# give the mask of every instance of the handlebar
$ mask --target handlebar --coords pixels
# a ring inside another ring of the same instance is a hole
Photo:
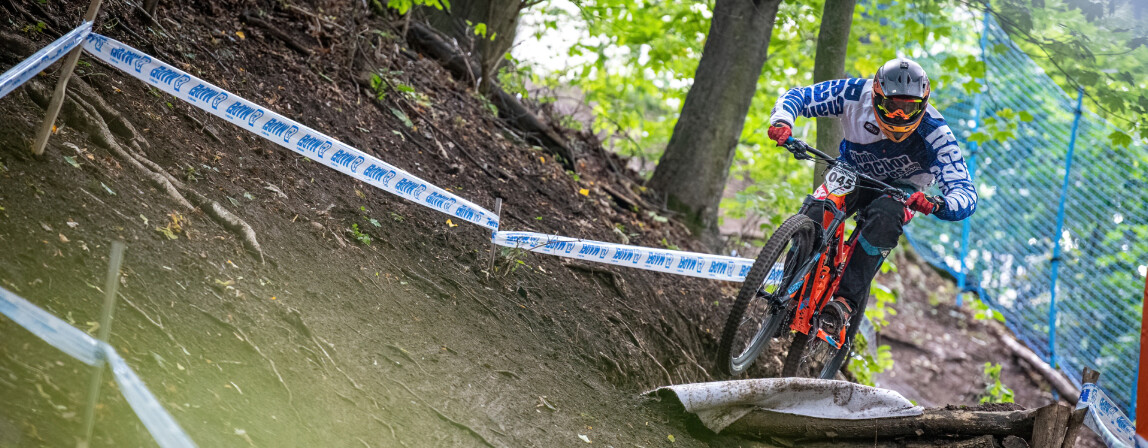
[[[857,169],[847,164],[839,164],[838,160],[802,141],[791,136],[782,146],[792,153],[795,158],[799,160],[812,160],[824,162],[831,167],[837,167],[839,166],[852,172],[860,179],[871,184],[876,185],[875,189],[894,198],[903,203],[908,200],[908,195],[902,190],[858,171]]]

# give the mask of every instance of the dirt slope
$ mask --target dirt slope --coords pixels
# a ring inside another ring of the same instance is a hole
[[[55,76],[45,75],[0,102],[0,284],[86,330],[97,319],[109,242],[120,238],[129,244],[112,342],[199,446],[581,446],[585,437],[598,446],[753,446],[753,442],[689,433],[682,417],[637,395],[662,384],[711,380],[715,339],[736,285],[576,263],[540,255],[504,253],[488,277],[489,236],[471,225],[448,225],[445,216],[351,180],[178,102],[85,57],[75,99],[93,104],[85,86],[135,127],[110,126],[116,145],[134,150],[195,192],[217,202],[253,226],[266,260],[253,256],[234,233],[199,210],[189,209],[145,177],[142,171],[93,135],[94,124],[82,114],[68,113],[43,158],[26,151]],[[618,204],[635,180],[587,143],[577,145],[584,156],[577,179],[501,124],[467,86],[450,78],[436,63],[405,49],[392,25],[368,15],[359,2],[299,4],[195,1],[161,6],[153,26],[123,2],[107,6],[96,25],[103,32],[483,204],[505,197],[503,227],[645,245],[693,246],[679,226]],[[4,319],[0,321],[0,446],[70,446],[80,429],[88,370]],[[81,5],[0,5],[14,17],[0,32],[0,64],[7,68],[74,24]],[[96,446],[153,446],[153,442],[109,382],[99,411]],[[372,71],[414,88],[417,97],[390,91],[382,102],[353,81]],[[922,393],[934,381],[900,369],[892,386]],[[240,15],[254,13],[303,47],[297,50]],[[971,381],[966,370],[940,369],[948,384]],[[355,240],[352,224],[372,239],[369,246]],[[45,21],[45,32],[22,31],[33,21]],[[392,109],[401,111],[414,122],[408,127]]]

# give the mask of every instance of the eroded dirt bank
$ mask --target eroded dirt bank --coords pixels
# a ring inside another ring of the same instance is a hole
[[[97,317],[110,240],[121,239],[129,244],[112,342],[199,446],[573,446],[588,440],[599,446],[750,446],[752,442],[688,432],[684,418],[637,395],[661,384],[711,380],[715,339],[736,285],[561,260],[547,256],[505,252],[488,274],[488,234],[364,185],[195,110],[89,58],[83,57],[73,103],[90,105],[86,113],[67,113],[43,158],[26,151],[55,76],[50,72],[0,102],[0,284],[86,330]],[[324,2],[301,4],[196,1],[161,7],[152,26],[124,2],[108,5],[97,23],[98,30],[485,205],[504,197],[503,227],[659,247],[670,244],[699,250],[678,225],[625,205],[637,179],[581,137],[577,179],[498,121],[470,87],[452,79],[436,63],[406,49],[394,27],[354,3]],[[58,446],[75,444],[88,379],[86,368],[0,318],[0,446]],[[8,68],[76,23],[81,5],[0,5],[13,16],[1,32],[0,64]],[[970,384],[951,400],[973,400],[968,370],[992,351],[936,360],[931,348],[920,354],[897,355],[897,375],[888,384],[924,398],[933,384]],[[98,411],[97,446],[152,446],[152,440],[110,384]],[[169,192],[156,178],[177,179],[185,199],[197,194],[226,208],[253,228],[266,259],[253,256],[235,232]],[[354,80],[378,72],[394,83],[414,87],[415,96],[391,90],[382,102]],[[281,30],[308,51],[299,51],[242,16],[246,11]],[[903,287],[935,287],[936,278],[923,274]],[[905,294],[922,313],[930,313],[927,298]],[[1042,404],[1040,394],[1017,394],[1026,407]],[[43,33],[23,30],[33,20],[46,22]],[[923,376],[919,359],[938,365]],[[907,328],[900,337],[924,348]],[[98,137],[102,120],[111,139]]]

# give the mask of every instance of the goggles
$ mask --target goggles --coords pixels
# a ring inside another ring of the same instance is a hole
[[[896,126],[901,126],[911,124],[917,121],[920,114],[924,111],[926,103],[923,99],[907,97],[888,97],[880,96],[875,103],[878,115],[885,123]]]

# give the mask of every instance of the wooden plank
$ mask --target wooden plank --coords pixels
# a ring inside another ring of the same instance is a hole
[[[1031,442],[1034,448],[1059,448],[1064,441],[1067,430],[1068,420],[1072,410],[1067,406],[1058,403],[1054,403],[1037,410]]]

